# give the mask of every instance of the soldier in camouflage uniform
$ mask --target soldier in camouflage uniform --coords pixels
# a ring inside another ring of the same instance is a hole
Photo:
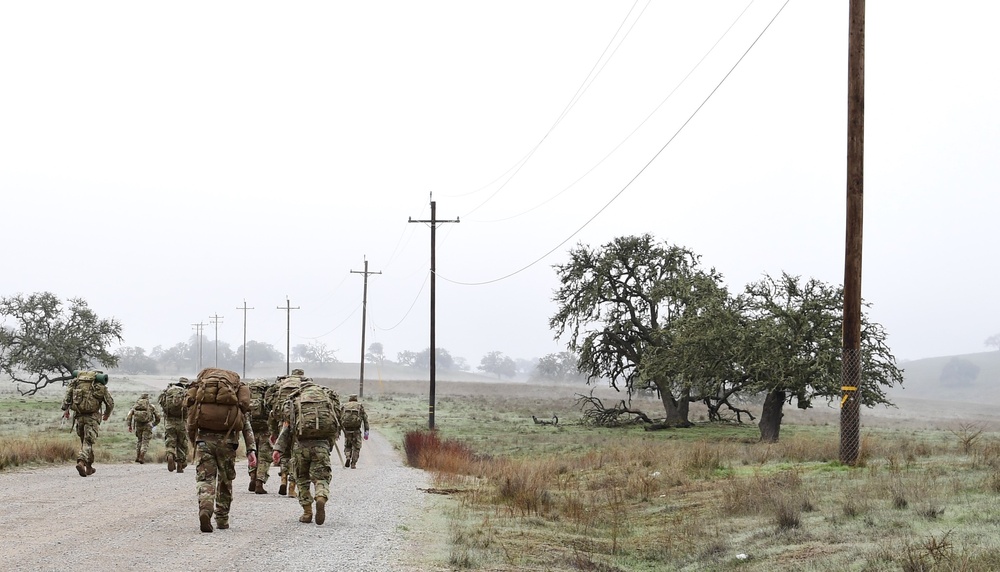
[[[196,469],[200,528],[202,532],[212,532],[211,517],[214,511],[217,529],[229,529],[229,516],[233,493],[232,485],[236,476],[235,455],[239,445],[239,431],[222,432],[210,431],[188,425],[189,439],[195,443],[197,464]],[[254,436],[248,414],[244,419],[242,433],[248,464],[252,467],[257,465]]]
[[[339,409],[336,394],[327,388],[322,388],[330,402],[330,411],[337,428],[328,438],[303,438],[300,434],[296,402],[301,394],[301,389],[285,402],[284,421],[273,448],[272,461],[277,464],[285,458],[285,452],[291,450],[292,463],[298,482],[297,499],[304,510],[298,521],[309,524],[313,519],[313,501],[315,500],[315,521],[318,526],[325,523],[325,505],[329,497],[329,487],[332,476],[330,453],[335,446],[339,431]],[[315,489],[315,495],[310,492],[310,484]],[[302,384],[309,385],[318,386],[312,383]]]
[[[358,460],[363,439],[368,441],[369,435],[369,424],[368,417],[363,405],[359,402],[357,394],[351,394],[341,410],[341,419],[343,423],[345,468],[355,469]]]
[[[261,415],[251,415],[251,425],[255,439],[258,461],[256,467],[247,466],[250,479],[248,491],[258,494],[268,494],[264,487],[268,480],[272,457],[271,434],[269,427],[269,418],[265,391],[265,398],[261,404]],[[270,389],[271,385],[264,380],[255,380],[249,383],[251,390],[251,412],[255,407],[254,385],[259,384]]]
[[[102,420],[107,422],[114,407],[114,401],[106,387],[108,377],[101,372],[74,372],[74,378],[69,384],[61,408],[64,412],[63,418],[69,418],[71,409],[74,413],[74,426],[81,441],[81,449],[77,458],[76,469],[82,478],[97,472],[93,467],[94,455],[93,446],[98,436],[98,429]],[[83,403],[96,399],[96,407],[80,407]],[[84,392],[90,395],[84,400]],[[99,381],[103,375],[103,382]]]
[[[186,393],[189,380],[185,377],[180,377],[177,383],[169,385],[158,397],[158,403],[163,411],[164,423],[164,441],[168,471],[172,472],[176,469],[176,473],[183,473],[188,461],[189,449],[185,426],[185,412],[183,406],[177,411],[172,411],[168,404],[168,393],[180,391],[180,400],[186,400]],[[180,413],[175,416],[170,413]]]
[[[144,464],[147,450],[152,436],[153,430],[161,421],[160,415],[150,401],[148,393],[143,393],[130,410],[126,418],[126,425],[130,433],[134,432],[137,439],[135,462]]]
[[[299,382],[307,380],[302,369],[292,369],[290,375],[285,377],[279,377],[277,382],[268,391],[265,397],[267,407],[270,413],[268,420],[268,427],[270,435],[269,443],[273,446],[275,443],[284,420],[285,403],[279,403],[279,396],[285,383]],[[294,436],[289,448],[281,458],[280,463],[274,462],[279,465],[279,474],[281,478],[278,494],[291,497],[295,496],[296,478],[291,455],[295,445]]]

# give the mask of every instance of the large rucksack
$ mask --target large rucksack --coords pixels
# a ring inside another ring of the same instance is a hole
[[[102,402],[99,393],[97,377],[97,372],[91,371],[80,371],[73,382],[72,397],[70,407],[75,414],[90,414],[97,413],[100,409]]]
[[[251,421],[256,425],[267,421],[268,413],[268,408],[265,399],[266,392],[272,386],[267,380],[261,379],[255,379],[247,384],[250,394],[250,409]]]
[[[339,431],[338,408],[325,389],[319,385],[308,383],[303,385],[293,400],[297,424],[297,433],[299,440],[335,438]]]
[[[270,413],[276,418],[279,423],[286,421],[285,414],[285,402],[304,385],[309,380],[298,376],[288,376],[279,380],[274,391],[273,402],[268,405],[271,409]]]
[[[239,373],[217,368],[205,368],[198,375],[196,380],[188,389],[186,404],[188,409],[187,426],[211,431],[226,432],[242,430],[245,414],[249,412],[250,404],[250,396],[248,387],[240,381]]]
[[[356,401],[350,401],[344,405],[341,422],[345,430],[349,430],[353,431],[361,428],[363,423],[361,413],[362,405]]]
[[[132,418],[135,423],[149,423],[153,421],[154,417],[151,404],[148,398],[140,398],[133,407],[132,411],[133,415]]]
[[[188,389],[182,386],[174,384],[169,386],[161,395],[159,400],[165,416],[172,418],[181,418],[184,414],[185,401]]]

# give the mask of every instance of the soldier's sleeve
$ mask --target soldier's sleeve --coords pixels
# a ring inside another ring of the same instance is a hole
[[[159,425],[161,421],[161,416],[156,407],[153,407],[153,425]]]
[[[126,424],[131,427],[134,414],[134,408],[131,408],[127,414],[126,419]]]
[[[159,394],[159,395],[157,399],[157,402],[160,407],[165,410],[166,402],[166,389]]]
[[[255,436],[253,432],[249,415],[244,415],[243,431],[242,429],[245,448],[247,453],[256,452]]]
[[[360,408],[360,414],[363,424],[363,428],[365,432],[369,432],[369,423],[367,413],[362,405]]]
[[[287,423],[283,423],[279,434],[273,447],[273,449],[279,451],[283,456],[289,448],[292,436],[291,426]]]
[[[72,382],[71,382],[67,389],[62,403],[61,410],[65,411],[68,410],[72,403],[72,395],[74,386]]]
[[[110,417],[110,416],[115,404],[113,398],[105,386],[104,391],[104,395],[105,409],[104,414]]]

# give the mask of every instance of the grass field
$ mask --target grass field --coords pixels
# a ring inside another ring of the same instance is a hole
[[[807,570],[952,570],[1000,570],[1000,437],[993,428],[990,407],[944,402],[901,401],[899,409],[863,410],[862,462],[856,468],[839,464],[839,410],[822,406],[810,411],[787,410],[779,444],[760,444],[755,424],[707,424],[700,409],[693,408],[694,428],[648,432],[638,425],[609,429],[584,425],[573,395],[590,391],[586,386],[438,382],[436,394],[435,433],[428,433],[428,382],[366,382],[364,398],[372,423],[418,465],[432,472],[450,532],[447,567],[472,570],[631,571],[688,570]],[[9,395],[0,399],[0,468],[51,463],[70,465],[76,453],[75,438],[59,418],[59,395],[50,394],[27,399]],[[124,429],[124,415],[143,387],[136,384],[114,394],[118,406],[97,444],[98,462],[130,462],[135,438]],[[656,416],[660,406],[656,399],[635,399],[631,405]],[[345,393],[357,392],[357,381],[322,380]],[[531,418],[559,418],[558,426],[535,425]],[[609,403],[616,395],[605,387],[596,391]],[[158,440],[150,449],[156,458],[163,452]]]

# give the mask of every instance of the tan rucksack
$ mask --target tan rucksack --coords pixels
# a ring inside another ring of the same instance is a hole
[[[100,383],[97,379],[97,372],[91,371],[80,371],[76,372],[76,378],[72,383],[72,399],[70,407],[75,414],[91,414],[99,412],[102,402],[99,396],[99,391],[98,387]]]
[[[195,382],[188,388],[187,399],[188,416],[187,421],[188,427],[220,432],[241,431],[244,423],[244,415],[248,413],[250,408],[250,393],[246,385],[241,382],[239,374],[231,371],[217,368],[206,368],[199,373]]]
[[[307,383],[302,386],[300,391],[294,395],[292,399],[295,409],[297,432],[300,439],[319,439],[336,438],[340,428],[337,405],[325,389],[318,385]]]

